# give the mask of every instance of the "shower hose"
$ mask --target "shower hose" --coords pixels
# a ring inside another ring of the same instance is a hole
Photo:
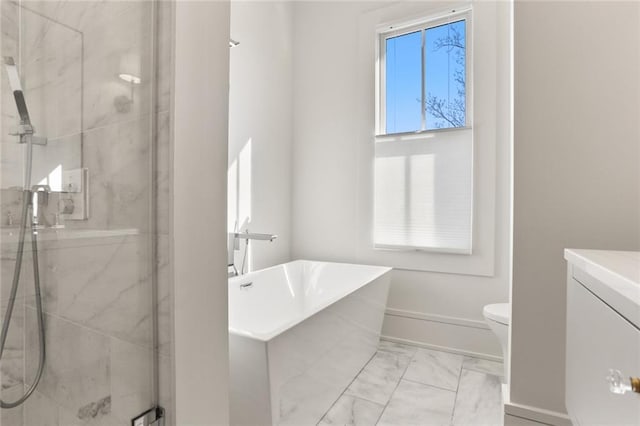
[[[37,232],[33,220],[28,220],[29,209],[32,204],[32,192],[30,188],[32,157],[32,141],[30,135],[26,135],[26,148],[27,154],[25,172],[25,183],[23,194],[21,217],[16,259],[10,295],[8,301],[0,336],[0,361],[4,352],[6,342],[20,279],[23,257],[27,223],[31,223],[31,237],[33,270],[35,291],[35,300],[37,313],[39,344],[39,363],[35,378],[33,382],[19,399],[9,402],[0,399],[0,408],[13,408],[20,405],[29,398],[36,388],[42,376],[45,360],[45,349],[44,318],[40,286],[37,239]]]

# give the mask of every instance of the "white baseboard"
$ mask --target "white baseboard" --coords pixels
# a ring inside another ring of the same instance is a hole
[[[527,420],[545,425],[558,426],[572,426],[572,422],[567,414],[557,412],[507,401],[504,405],[505,416],[512,416],[518,418]]]
[[[505,413],[504,417],[504,421],[503,426],[552,426],[547,424],[538,422],[520,417],[514,416]]]
[[[502,361],[502,352],[497,338],[483,321],[446,316],[435,314],[413,312],[397,309],[387,308],[382,334],[384,339],[400,343],[405,343],[432,349],[456,353],[496,361]]]
[[[490,329],[487,324],[483,321],[447,316],[436,314],[418,312],[391,308],[387,308],[385,314],[391,316],[397,316],[402,317],[442,323],[482,329]]]
[[[503,362],[502,357],[481,353],[463,350],[450,347],[436,345],[422,342],[382,335],[380,339],[392,342],[411,345],[439,351],[452,353],[493,361],[499,362]]]

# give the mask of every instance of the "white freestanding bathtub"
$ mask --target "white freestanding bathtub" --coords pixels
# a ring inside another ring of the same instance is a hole
[[[229,279],[229,330],[231,385],[231,425],[315,425],[377,350],[388,293],[391,268],[299,260]]]

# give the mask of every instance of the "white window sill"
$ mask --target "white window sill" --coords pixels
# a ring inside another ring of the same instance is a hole
[[[391,133],[381,134],[376,134],[375,137],[376,140],[389,140],[398,139],[405,140],[412,139],[412,137],[420,137],[424,138],[430,134],[435,134],[447,132],[451,132],[468,130],[472,130],[472,126],[466,126],[462,127],[448,128],[438,129],[424,130],[408,132]]]
[[[451,254],[462,255],[471,255],[473,254],[471,249],[450,248],[430,247],[408,246],[387,245],[381,244],[375,244],[373,248],[374,251],[385,252],[393,252],[404,253],[408,252],[429,253]]]

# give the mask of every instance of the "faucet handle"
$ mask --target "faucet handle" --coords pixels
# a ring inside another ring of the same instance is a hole
[[[61,213],[53,213],[52,215],[53,219],[53,223],[52,227],[55,228],[63,228],[64,226],[61,222]]]

